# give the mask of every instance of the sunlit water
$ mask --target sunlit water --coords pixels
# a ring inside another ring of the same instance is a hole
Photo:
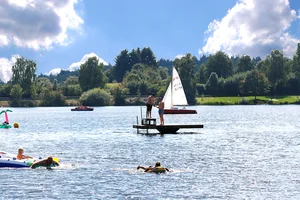
[[[300,106],[204,106],[192,107],[198,110],[198,115],[165,116],[165,124],[204,124],[204,129],[183,129],[178,132],[187,134],[151,135],[137,134],[131,125],[136,124],[136,117],[140,115],[140,107],[96,107],[93,112],[71,112],[70,107],[58,108],[10,108],[13,112],[9,113],[10,123],[19,122],[20,129],[0,129],[0,150],[16,154],[18,147],[23,147],[26,155],[40,156],[44,157],[50,155],[61,158],[61,166],[53,170],[39,169],[35,170],[25,169],[0,169],[0,199],[300,199]],[[139,165],[147,166],[152,165],[158,160],[173,172],[162,174],[144,173],[135,169]],[[157,109],[153,109],[153,116],[158,118]]]

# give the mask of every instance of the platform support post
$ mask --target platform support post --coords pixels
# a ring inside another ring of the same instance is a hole
[[[138,116],[137,117],[137,125],[139,125]],[[137,134],[139,134],[139,128],[137,128]]]

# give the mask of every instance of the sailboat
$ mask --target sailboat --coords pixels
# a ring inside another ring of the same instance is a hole
[[[184,90],[179,76],[177,71],[174,66],[173,68],[172,75],[172,79],[164,96],[163,101],[165,106],[164,113],[165,114],[197,114],[197,110],[191,110],[184,107],[180,109],[173,106],[186,106],[188,105]]]

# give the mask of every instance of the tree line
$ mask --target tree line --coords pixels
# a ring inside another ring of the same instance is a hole
[[[225,53],[220,51],[210,55],[202,55],[199,59],[189,53],[182,57],[174,60],[164,59],[157,60],[155,55],[150,47],[133,49],[129,51],[126,49],[121,51],[115,58],[115,65],[104,66],[96,57],[89,58],[86,62],[81,65],[79,70],[71,72],[63,70],[57,75],[36,75],[37,65],[35,61],[19,57],[12,68],[12,77],[10,81],[6,83],[0,82],[0,97],[9,97],[11,100],[11,106],[62,106],[66,105],[66,99],[78,97],[81,104],[93,106],[112,105],[122,105],[143,103],[138,97],[150,94],[154,93],[158,96],[163,96],[171,79],[172,66],[176,68],[181,79],[189,104],[196,104],[196,97],[207,95],[214,96],[285,95],[298,95],[300,86],[300,44],[298,44],[296,52],[292,58],[285,57],[283,52],[279,50],[274,50],[262,60],[260,57],[252,58],[248,55],[236,56],[229,56]],[[128,99],[129,96],[137,97]]]

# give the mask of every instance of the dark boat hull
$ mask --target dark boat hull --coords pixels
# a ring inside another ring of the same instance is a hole
[[[83,109],[79,108],[74,108],[70,110],[73,111],[92,111],[95,109],[93,108],[87,108]]]
[[[164,109],[164,114],[197,114],[197,111],[196,110],[184,109]]]

